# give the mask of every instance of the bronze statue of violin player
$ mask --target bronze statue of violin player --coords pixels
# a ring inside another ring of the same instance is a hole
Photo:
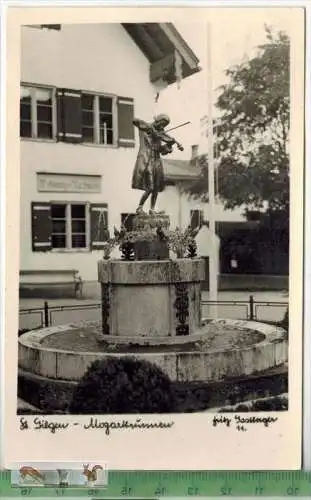
[[[182,152],[184,147],[164,130],[170,124],[170,118],[165,114],[159,114],[151,124],[139,119],[134,118],[133,123],[139,130],[139,149],[134,169],[132,180],[132,188],[144,191],[137,209],[137,213],[143,212],[143,207],[149,196],[151,196],[150,213],[154,213],[158,194],[164,190],[165,184],[164,173],[161,155],[166,155],[172,153],[174,145]]]

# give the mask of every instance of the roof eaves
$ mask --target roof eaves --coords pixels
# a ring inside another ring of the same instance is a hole
[[[175,67],[175,51],[179,53],[182,59],[182,78],[186,78],[200,71],[199,60],[172,23],[151,23],[159,27],[159,33],[154,38],[154,44],[150,44],[150,47],[147,51],[146,43],[146,39],[150,38],[150,33],[147,33],[147,29],[148,23],[143,24],[135,23],[130,23],[122,25],[129,35],[148,59],[150,64],[150,79],[152,83],[162,79],[169,85],[176,82]],[[164,36],[171,48],[170,51],[167,47],[165,54],[163,51],[163,41],[161,38],[160,33]],[[155,57],[156,52],[161,46],[162,56]]]
[[[172,23],[159,23],[159,26],[180,53],[180,54],[184,59],[191,69],[198,68],[199,59],[197,57],[184,39]]]

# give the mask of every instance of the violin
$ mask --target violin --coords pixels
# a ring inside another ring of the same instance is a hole
[[[167,154],[172,152],[173,146],[176,145],[179,150],[182,151],[184,150],[183,146],[177,141],[163,130],[158,130],[151,124],[147,123],[142,120],[134,119],[133,121],[134,125],[140,128],[145,131],[156,139],[165,144],[160,145],[163,147],[163,154]]]
[[[150,131],[154,137],[161,141],[162,142],[167,146],[168,152],[171,152],[174,145],[176,145],[179,150],[182,151],[184,150],[183,146],[174,138],[172,137],[164,131],[160,131],[155,129],[154,127],[150,127]]]

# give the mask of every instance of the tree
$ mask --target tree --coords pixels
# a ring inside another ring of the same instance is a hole
[[[226,70],[225,74],[229,79],[229,83],[221,87],[216,104],[220,116],[215,123],[215,149],[218,154],[216,177],[217,181],[216,189],[226,208],[244,207],[246,211],[262,210],[269,214],[276,212],[288,222],[289,206],[289,135],[290,96],[289,89],[290,74],[289,53],[290,44],[288,36],[282,32],[275,34],[266,26],[266,42],[257,48],[257,54],[252,58]],[[208,181],[207,157],[203,154],[198,160],[201,167],[201,179],[187,187],[188,193],[195,197],[207,199]]]

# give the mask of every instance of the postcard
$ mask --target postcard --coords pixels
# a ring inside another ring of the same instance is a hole
[[[14,485],[105,482],[109,470],[283,470],[301,468],[302,431],[303,253],[305,12],[303,7],[140,7],[11,7],[6,8],[5,155],[6,238],[3,445],[3,466],[12,470]],[[76,472],[68,478],[66,463],[78,463]]]

